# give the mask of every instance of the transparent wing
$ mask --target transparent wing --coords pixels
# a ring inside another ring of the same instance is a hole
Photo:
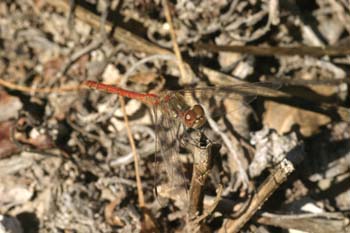
[[[208,112],[212,112],[210,109],[214,106],[220,106],[223,100],[235,102],[242,104],[236,104],[236,107],[231,107],[229,111],[235,111],[244,105],[251,103],[257,96],[273,97],[277,94],[275,90],[281,87],[281,84],[267,83],[269,82],[264,83],[245,83],[233,85],[208,87],[189,89],[185,89],[177,92],[182,94],[190,106],[194,104],[200,104],[208,110]],[[214,116],[220,115],[226,113],[226,111],[221,111],[221,113],[214,113]]]
[[[271,97],[277,94],[275,90],[280,88],[281,84],[272,83],[268,82],[257,82],[255,83],[244,83],[232,85],[223,86],[201,87],[196,88],[192,89],[185,89],[180,91],[185,95],[188,93],[198,92],[200,97],[201,96],[204,98],[210,97],[211,94],[215,94],[221,96],[230,96],[230,98],[234,98],[238,96],[248,96],[255,95]]]
[[[156,156],[158,159],[156,163],[157,174],[160,174],[156,179],[156,184],[157,198],[160,204],[164,206],[166,202],[163,198],[169,198],[175,200],[181,200],[180,205],[186,205],[185,202],[188,201],[188,180],[185,175],[185,167],[180,158],[180,139],[184,133],[184,129],[180,120],[175,118],[165,111],[159,109],[155,109],[156,123],[156,150],[158,154]]]

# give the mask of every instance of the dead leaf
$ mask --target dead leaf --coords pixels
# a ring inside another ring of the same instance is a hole
[[[331,121],[331,119],[324,115],[310,111],[297,108],[285,105],[270,101],[265,101],[265,107],[266,111],[263,117],[263,123],[268,126],[277,130],[279,134],[282,134],[290,131],[293,126],[299,126],[301,134],[307,137],[313,135],[318,132],[320,126],[325,125]]]

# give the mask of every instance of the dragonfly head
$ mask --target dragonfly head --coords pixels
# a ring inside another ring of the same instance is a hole
[[[184,115],[184,122],[186,126],[186,127],[190,128],[197,129],[203,126],[206,122],[205,113],[202,107],[203,106],[196,104],[198,105],[195,105],[187,111]]]

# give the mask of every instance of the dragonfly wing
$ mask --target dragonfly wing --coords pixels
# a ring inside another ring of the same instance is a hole
[[[215,113],[212,116],[222,115],[228,111],[235,111],[241,108],[241,107],[250,103],[258,96],[273,97],[276,89],[280,88],[281,84],[267,83],[245,83],[233,85],[208,87],[190,89],[186,89],[179,91],[184,97],[188,101],[189,105],[197,104],[201,104],[208,112],[212,112],[210,109],[214,106],[219,106],[224,101],[232,101],[236,103],[235,107],[231,107],[229,110],[219,113]]]
[[[189,199],[184,196],[188,196],[188,188],[187,190],[188,183],[186,178],[183,164],[179,159],[181,155],[179,154],[180,146],[180,138],[184,130],[181,121],[171,116],[170,114],[158,109],[155,114],[156,116],[156,150],[158,154],[156,157],[161,159],[161,161],[157,162],[157,173],[159,173],[158,181],[156,183],[157,186],[158,200],[163,207],[164,203],[161,197],[164,197],[176,200],[180,200],[182,201]],[[182,205],[186,203],[183,202]]]

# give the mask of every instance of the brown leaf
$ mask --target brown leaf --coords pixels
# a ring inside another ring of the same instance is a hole
[[[290,131],[293,126],[299,126],[301,134],[305,136],[310,136],[318,132],[320,126],[325,125],[331,121],[331,119],[324,115],[310,111],[304,110],[297,108],[277,103],[270,101],[265,102],[265,107],[266,111],[263,117],[263,122],[270,127],[276,129],[280,135]]]

